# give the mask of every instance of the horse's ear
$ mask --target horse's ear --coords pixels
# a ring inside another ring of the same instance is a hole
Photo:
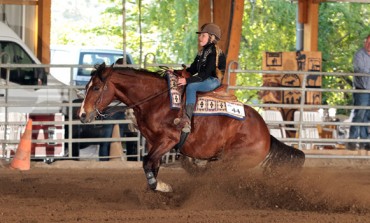
[[[100,80],[103,81],[104,81],[103,78],[103,76],[102,76],[104,69],[105,71],[106,65],[104,61],[102,64],[95,64],[94,67],[96,70],[97,71],[94,71],[90,74],[93,75],[97,74]]]
[[[99,64],[95,64],[94,67],[97,71],[100,71],[105,69],[106,67],[106,65],[104,61],[103,63]]]

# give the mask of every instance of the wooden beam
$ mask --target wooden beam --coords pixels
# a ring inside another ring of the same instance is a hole
[[[39,0],[38,2],[37,19],[38,17],[37,24],[37,47],[36,45],[37,52],[37,56],[40,60],[41,62],[45,64],[49,64],[50,62],[50,41],[51,19],[51,0]]]
[[[230,31],[230,27],[232,19],[231,11],[232,9],[231,0],[215,0],[213,4],[213,22],[218,25],[221,29],[222,36],[221,39],[218,44],[223,51],[227,55],[229,51],[229,45],[231,33]]]
[[[242,20],[244,9],[244,1],[234,0],[199,0],[199,28],[205,23],[213,22],[220,26],[221,31],[222,35],[221,40],[218,44],[219,46],[224,52],[226,56],[226,66],[232,61],[238,61],[241,34],[242,26]],[[231,74],[230,79],[230,84],[235,86],[236,80],[236,74]],[[228,82],[226,75],[223,81],[224,84]]]
[[[198,22],[198,30],[200,30],[200,28],[204,23],[208,23],[212,21],[211,14],[212,16],[211,9],[211,1],[213,0],[199,0],[199,5]]]
[[[7,5],[5,4],[14,5],[36,5],[38,4],[38,0],[0,0],[0,4],[2,4]]]
[[[239,56],[240,44],[242,29],[242,21],[244,10],[244,1],[240,1],[236,0],[231,3],[230,11],[231,15],[230,16],[230,20],[228,29],[229,35],[227,39],[226,51],[227,53],[226,63],[227,67],[232,61],[238,62],[239,60]],[[228,81],[226,77],[223,82],[225,84],[229,82],[232,86],[236,84],[236,73],[231,73],[230,78]],[[231,68],[238,69],[235,66]]]
[[[308,0],[308,18],[307,23],[304,24],[304,51],[318,51],[318,43],[319,17],[319,3],[316,2],[316,0]]]
[[[299,0],[298,3],[298,19],[299,23],[303,23],[301,24],[307,23],[308,19],[308,0]]]

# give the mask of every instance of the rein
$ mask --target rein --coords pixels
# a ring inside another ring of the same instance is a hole
[[[157,97],[167,92],[174,87],[170,87],[172,88],[168,88],[154,94],[155,95],[150,95],[149,97],[145,98],[142,100],[134,104],[121,109],[115,109],[116,107],[117,106],[123,102],[119,102],[115,104],[115,105],[111,107],[106,110],[105,114],[101,113],[96,107],[95,110],[99,116],[105,118],[111,116],[117,112],[120,111],[125,111],[128,109],[133,108],[137,106],[145,103],[156,97]],[[112,112],[109,111],[112,110],[116,110]]]
[[[128,109],[133,108],[137,106],[145,103],[167,92],[176,87],[177,86],[172,86],[169,88],[167,88],[161,91],[147,97],[138,102],[137,102],[132,105],[124,107],[126,108],[116,109],[116,108],[118,105],[122,103],[123,102],[119,102],[114,105],[106,110],[105,114],[101,113],[96,107],[96,103],[95,106],[95,110],[100,117],[105,118],[111,116],[117,112],[120,111],[125,111]],[[106,80],[104,83],[104,87],[103,91],[100,95],[98,100],[96,101],[98,102],[102,101],[102,96],[103,92],[107,89],[106,84]],[[112,71],[111,70],[106,79],[111,75]],[[115,110],[111,112],[110,113],[111,110]]]

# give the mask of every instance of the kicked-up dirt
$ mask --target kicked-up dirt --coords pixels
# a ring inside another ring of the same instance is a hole
[[[370,222],[370,166],[367,160],[312,160],[307,161],[302,171],[293,177],[264,177],[260,167],[248,170],[210,168],[203,173],[193,175],[183,170],[177,162],[162,167],[158,178],[172,185],[174,191],[170,193],[153,192],[147,188],[145,177],[139,162],[112,161],[108,162],[86,161],[57,161],[49,165],[41,162],[32,162],[30,171],[10,170],[4,160],[0,166],[0,222],[19,222],[24,223],[57,222],[159,222],[183,223],[204,222],[210,223],[221,222],[265,222],[320,222],[324,223],[353,222]]]

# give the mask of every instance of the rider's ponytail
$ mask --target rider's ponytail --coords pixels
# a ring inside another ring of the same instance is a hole
[[[219,60],[219,56],[222,54],[222,50],[215,44],[216,54],[216,75],[217,77],[220,81],[222,83],[224,76],[224,72],[221,71],[218,67]]]

